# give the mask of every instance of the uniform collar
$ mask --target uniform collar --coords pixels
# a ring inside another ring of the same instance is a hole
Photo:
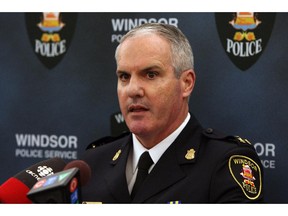
[[[148,151],[154,163],[153,167],[158,161],[163,154],[175,140],[190,120],[190,113],[188,113],[184,121],[183,122],[176,130],[163,140],[152,148],[148,150],[140,143],[135,134],[132,134],[133,146],[132,166],[133,174],[136,170],[138,161],[143,152]]]

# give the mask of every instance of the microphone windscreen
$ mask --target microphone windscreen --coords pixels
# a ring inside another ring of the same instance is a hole
[[[32,201],[26,197],[26,194],[29,192],[30,188],[28,187],[19,180],[13,177],[11,177],[5,182],[1,185],[0,190],[0,203],[12,203],[17,204],[32,203]]]
[[[80,177],[81,185],[83,186],[87,184],[91,177],[91,169],[90,167],[85,161],[81,160],[75,160],[70,162],[64,167],[64,171],[65,170],[72,168],[78,168],[80,171]]]
[[[33,203],[26,196],[29,191],[38,180],[43,177],[54,174],[54,173],[62,171],[66,165],[66,164],[62,159],[58,158],[51,158],[53,159],[48,159],[37,163],[29,167],[18,173],[14,176],[10,178],[0,186],[0,202],[3,203]]]

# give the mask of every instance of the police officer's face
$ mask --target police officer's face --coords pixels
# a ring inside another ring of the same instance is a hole
[[[182,122],[187,115],[188,107],[185,97],[192,92],[187,92],[187,84],[184,78],[185,74],[179,79],[176,78],[172,67],[170,47],[167,41],[160,37],[155,35],[149,34],[126,39],[122,44],[118,53],[117,71],[118,81],[118,97],[121,110],[127,125],[131,132],[136,134],[141,143],[148,148],[152,147],[163,139],[176,129]]]

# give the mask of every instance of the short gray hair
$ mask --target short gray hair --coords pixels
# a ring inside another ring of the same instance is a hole
[[[128,38],[145,33],[154,33],[162,37],[167,40],[170,44],[171,50],[172,65],[174,69],[175,75],[179,78],[182,72],[190,69],[194,69],[194,59],[192,49],[189,42],[187,38],[180,29],[172,25],[165,24],[161,23],[146,23],[136,27],[132,29],[125,35],[121,38],[120,43],[117,48],[115,52],[115,57],[117,62],[118,55],[118,51],[121,44]]]

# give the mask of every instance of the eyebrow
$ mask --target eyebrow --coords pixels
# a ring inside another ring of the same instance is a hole
[[[161,71],[163,70],[162,67],[161,67],[157,65],[151,65],[153,66],[148,66],[143,68],[143,69],[140,70],[140,72],[145,72],[153,70],[161,70]],[[124,73],[128,73],[128,74],[131,72],[124,70],[116,70],[116,75],[119,74]]]
[[[141,70],[142,71],[148,71],[158,69],[162,70],[162,68],[156,65],[152,66],[149,66]]]
[[[129,73],[129,72],[121,70],[116,70],[116,75],[117,75],[125,73]]]

